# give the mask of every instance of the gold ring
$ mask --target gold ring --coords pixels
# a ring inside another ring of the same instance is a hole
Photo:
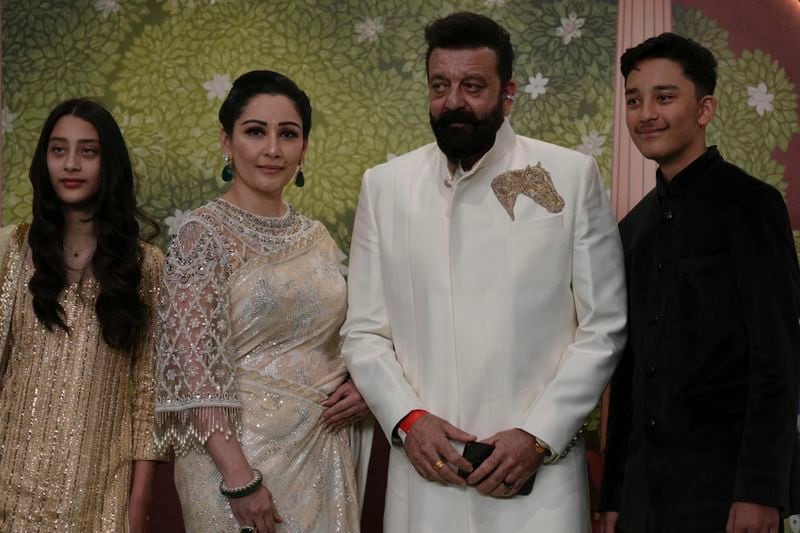
[[[439,459],[436,463],[433,464],[433,467],[438,471],[445,467],[445,463],[443,460]]]

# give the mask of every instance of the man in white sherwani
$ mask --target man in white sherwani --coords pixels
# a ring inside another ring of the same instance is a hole
[[[612,372],[625,339],[626,298],[622,252],[617,228],[592,157],[515,134],[507,119],[517,89],[510,72],[514,54],[508,33],[491,19],[471,13],[459,13],[433,22],[426,30],[431,125],[438,141],[368,170],[364,175],[351,248],[348,311],[343,352],[353,379],[391,441],[384,527],[388,533],[461,533],[492,532],[580,533],[589,531],[588,485],[583,445],[574,438],[595,405]],[[492,454],[464,480],[455,471],[472,469],[460,453],[465,442],[476,440],[495,446]],[[516,494],[533,473],[537,476],[530,495]]]

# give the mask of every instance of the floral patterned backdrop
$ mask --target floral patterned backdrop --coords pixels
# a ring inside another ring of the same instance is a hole
[[[365,169],[432,140],[427,117],[423,29],[432,19],[459,10],[474,10],[496,19],[510,31],[517,54],[515,76],[519,88],[511,119],[517,132],[573,148],[595,156],[610,188],[617,5],[615,0],[187,0],[5,0],[2,13],[3,131],[2,221],[5,225],[30,218],[31,191],[26,172],[43,119],[58,100],[89,95],[106,104],[121,124],[135,163],[141,206],[162,225],[162,246],[180,223],[185,212],[222,192],[217,110],[233,79],[247,70],[269,68],[287,74],[309,93],[314,107],[314,123],[306,166],[307,185],[301,190],[289,187],[288,198],[301,212],[324,221],[346,256],[361,176]],[[799,135],[796,81],[787,76],[786,59],[759,48],[732,51],[728,30],[696,5],[703,0],[675,0],[674,30],[695,38],[712,49],[720,61],[720,111],[709,134],[726,157],[775,186],[789,198],[800,188],[788,178],[791,165],[779,157]],[[590,445],[597,449],[599,418],[597,410],[590,421]],[[589,457],[596,491],[600,463],[595,452]],[[795,229],[800,225],[800,211],[790,203]]]
[[[713,52],[718,62],[718,82],[716,95],[720,102],[717,114],[709,127],[708,144],[717,144],[725,157],[780,190],[785,196],[788,183],[783,167],[772,155],[774,149],[786,150],[790,137],[799,131],[797,111],[797,96],[785,69],[769,53],[759,49],[743,51],[738,57],[730,50],[728,32],[722,29],[716,21],[703,15],[701,11],[676,5],[674,9],[673,30],[697,40]]]
[[[307,163],[307,187],[289,190],[289,200],[303,212],[325,222],[343,250],[347,251],[361,175],[366,168],[432,140],[427,118],[423,26],[441,15],[467,8],[493,17],[510,30],[517,54],[515,69],[520,94],[511,120],[519,133],[538,137],[596,155],[610,184],[613,78],[617,7],[614,1],[538,1],[490,0],[462,1],[388,0],[381,1],[211,0],[7,0],[3,19],[4,129],[3,222],[21,221],[30,217],[31,192],[26,173],[39,128],[49,109],[59,100],[86,94],[107,104],[120,122],[134,158],[142,207],[162,224],[165,237],[175,229],[185,211],[222,192],[217,110],[233,79],[249,69],[270,68],[287,74],[309,93],[314,107],[314,123]]]
[[[675,0],[673,8],[673,30],[696,40],[710,49],[718,60],[718,82],[716,95],[720,102],[717,114],[709,129],[708,143],[718,145],[723,156],[757,177],[773,185],[783,194],[789,209],[797,248],[800,255],[800,126],[797,101],[800,97],[800,65],[796,59],[800,53],[800,44],[794,37],[800,24],[800,6],[791,0],[766,0],[758,3],[742,2],[736,9],[714,0]]]

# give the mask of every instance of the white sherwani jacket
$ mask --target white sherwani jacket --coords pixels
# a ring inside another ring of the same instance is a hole
[[[540,438],[557,453],[565,448],[595,405],[612,372],[625,339],[626,298],[622,252],[617,227],[600,184],[596,162],[584,154],[514,134],[507,120],[498,132],[494,147],[452,187],[446,187],[447,161],[435,142],[366,171],[363,179],[353,235],[349,271],[349,304],[343,353],[351,375],[388,437],[399,421],[412,409],[426,409],[481,439],[510,428],[520,428]],[[471,488],[452,487],[427,481],[418,475],[399,446],[391,447],[384,523],[386,532],[443,533],[495,532],[577,533],[589,531],[588,487],[583,448],[580,444],[561,461],[540,467],[532,494],[504,500],[486,496]],[[539,163],[548,171],[566,206],[555,215],[522,194],[517,198],[513,222],[491,189],[492,179],[505,171]]]

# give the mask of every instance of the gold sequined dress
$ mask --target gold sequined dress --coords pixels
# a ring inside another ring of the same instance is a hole
[[[321,223],[307,219],[289,207],[284,217],[258,217],[218,198],[189,214],[168,249],[160,308],[161,332],[157,360],[156,433],[161,448],[174,447],[177,454],[175,479],[188,532],[235,532],[239,529],[226,498],[219,493],[220,474],[205,449],[205,442],[214,431],[234,431],[251,466],[260,470],[284,521],[276,530],[283,532],[357,532],[360,526],[355,468],[356,438],[351,431],[326,432],[320,422],[323,401],[348,377],[340,352],[339,329],[346,311],[346,284],[338,269],[340,251]]]
[[[91,279],[69,285],[60,296],[71,335],[59,328],[49,331],[37,320],[32,307],[32,295],[26,287],[34,268],[26,261],[20,261],[25,245],[7,254],[4,261],[0,320],[8,363],[0,388],[0,532],[122,532],[128,530],[127,506],[133,460],[159,460],[153,441],[153,365],[154,337],[152,326],[144,331],[134,359],[128,354],[109,347],[102,338],[93,306],[100,287]],[[154,310],[163,258],[159,249],[143,244],[144,251],[142,295]]]

